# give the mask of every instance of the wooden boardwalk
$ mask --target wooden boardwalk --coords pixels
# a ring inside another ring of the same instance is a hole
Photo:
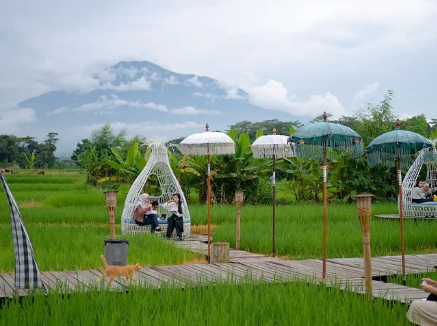
[[[238,250],[230,249],[230,264],[200,264],[146,267],[134,273],[138,283],[149,288],[197,286],[212,282],[219,282],[227,280],[237,283],[252,281],[279,282],[289,282],[300,280],[317,283],[322,283],[322,260],[317,259],[301,260],[287,260],[269,257]],[[427,293],[420,289],[408,287],[396,284],[381,282],[388,275],[401,274],[401,256],[372,257],[373,290],[373,296],[392,300],[396,300],[408,303],[412,300],[426,297]],[[339,286],[343,289],[361,293],[365,293],[364,282],[364,267],[362,258],[327,259],[327,277],[325,283],[329,286]],[[84,271],[74,271],[58,272],[50,271],[42,273],[42,280],[48,289],[54,289],[61,285],[70,290],[95,288],[102,274],[102,270],[86,270]],[[406,271],[410,274],[418,274],[434,270],[437,265],[437,254],[426,254],[422,255],[406,255]],[[16,295],[25,296],[28,292],[24,290],[14,291],[13,273],[1,273],[0,278],[0,298],[12,297]],[[207,248],[204,236],[189,237],[183,242],[176,242],[177,246],[202,254],[206,254]],[[113,290],[127,290],[123,279],[119,278],[114,284]]]

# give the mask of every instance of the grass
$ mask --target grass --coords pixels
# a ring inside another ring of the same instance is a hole
[[[19,325],[96,325],[113,326],[151,324],[158,325],[223,325],[227,326],[238,325],[352,325],[410,325],[405,317],[407,307],[397,302],[388,304],[381,299],[367,300],[365,296],[350,292],[342,292],[337,288],[326,288],[325,286],[302,282],[268,284],[264,283],[255,284],[250,282],[240,285],[224,282],[204,287],[191,287],[187,285],[183,290],[164,287],[157,291],[145,288],[132,287],[128,293],[119,293],[111,291],[81,291],[68,295],[61,291],[48,296],[36,295],[24,298],[21,302],[14,300],[7,302],[0,312],[0,325],[14,326]]]
[[[323,230],[323,209],[321,205],[292,204],[294,205],[278,205],[276,212],[276,249],[278,255],[294,259],[320,258],[322,250]],[[352,257],[362,257],[362,237],[357,215],[355,204],[334,204],[328,206],[327,241],[327,256],[331,258]],[[241,249],[270,255],[272,244],[272,206],[260,206],[244,205],[241,211]],[[437,220],[405,220],[404,227],[406,254],[413,254],[435,252],[436,248],[435,234],[437,233]],[[400,255],[400,231],[399,220],[384,220],[373,218],[371,224],[371,250],[373,256],[392,255]],[[214,241],[226,241],[235,247],[236,211],[235,206],[216,205],[211,207],[211,222],[218,227],[213,232]],[[206,210],[204,205],[189,205],[193,224],[206,224]],[[397,208],[395,204],[375,203],[373,207],[373,214],[382,214],[395,213]]]
[[[188,284],[182,289],[174,289],[165,286],[158,291],[133,285],[128,293],[119,293],[100,289],[84,290],[69,294],[60,289],[45,297],[36,293],[20,300],[16,298],[5,302],[0,310],[0,325],[138,325],[150,323],[163,325],[314,325],[410,325],[405,317],[407,307],[397,302],[387,303],[380,299],[370,301],[360,294],[300,281],[282,284],[252,283],[249,279],[247,283],[236,285],[232,281],[220,282],[203,287],[192,287]],[[74,270],[103,268],[100,256],[104,251],[104,240],[109,237],[108,217],[102,193],[84,183],[86,175],[75,172],[48,171],[44,176],[30,173],[5,176],[21,211],[41,270]],[[320,258],[322,249],[322,205],[293,204],[277,207],[277,254],[293,259]],[[128,263],[139,262],[142,266],[180,264],[200,261],[200,256],[176,247],[174,243],[149,234],[130,236],[121,235],[119,224],[123,205],[128,188],[124,186],[117,196],[117,236],[130,239]],[[362,257],[362,241],[355,205],[337,205],[328,206],[328,257]],[[271,253],[272,207],[244,205],[241,212],[241,249],[267,254]],[[400,254],[399,222],[373,219],[371,233],[372,255]],[[435,252],[436,221],[407,221],[405,223],[406,253]],[[235,246],[235,230],[236,208],[231,205],[213,205],[211,211],[214,242],[226,241]],[[0,199],[0,272],[12,272],[14,268],[14,257],[8,209],[5,197],[2,193]],[[190,204],[192,223],[200,234],[205,232],[206,217],[206,205]],[[375,203],[373,207],[373,214],[395,213],[397,209],[395,204]],[[408,285],[418,287],[422,275],[407,276]],[[395,276],[388,282],[401,282]],[[436,279],[437,274],[430,273],[430,277]]]
[[[109,235],[108,216],[104,202],[104,195],[96,189],[85,184],[85,174],[69,172],[63,173],[49,171],[46,175],[15,174],[5,176],[18,203],[42,269],[75,269],[79,266],[86,268],[95,268],[101,266],[99,257],[103,249],[103,240]],[[276,244],[277,255],[293,259],[321,258],[323,229],[322,218],[322,205],[310,204],[293,204],[291,205],[277,205]],[[327,255],[332,258],[362,256],[362,239],[355,204],[329,204],[328,211]],[[272,244],[272,206],[244,205],[241,211],[241,249],[254,252],[270,255]],[[407,254],[435,252],[436,248],[435,237],[437,230],[437,220],[405,220],[405,246]],[[373,218],[371,229],[371,248],[373,256],[400,255],[400,230],[398,220],[380,220]],[[136,236],[131,241],[129,253],[129,262],[137,261],[145,265],[154,264],[165,264],[180,263],[199,258],[194,255],[191,257],[179,249],[174,248],[176,255],[161,255],[159,250],[151,255],[147,254],[147,248],[151,248],[154,241],[147,236]],[[211,212],[214,241],[227,241],[235,248],[235,231],[236,209],[234,205],[212,205]],[[0,257],[0,271],[10,271],[13,267],[13,254],[9,218],[0,220],[0,242],[6,250],[4,257]],[[207,223],[206,204],[189,204],[193,226],[197,226],[200,233]],[[373,214],[385,214],[397,212],[396,203],[373,203]],[[120,237],[119,223],[128,187],[123,187],[117,196],[118,207],[116,213],[117,233]],[[8,206],[0,204],[0,216],[9,216]],[[7,203],[3,192],[0,196],[0,202]],[[158,241],[165,248],[174,244]],[[43,257],[46,252],[50,253],[45,264]],[[51,239],[54,243],[47,243],[42,237]],[[60,258],[65,254],[67,258]]]
[[[109,219],[104,200],[104,195],[93,187],[85,184],[85,175],[77,172],[71,172],[61,173],[57,171],[49,171],[44,175],[18,174],[6,175],[6,179],[14,197],[17,202],[28,232],[41,271],[52,270],[61,271],[66,270],[99,269],[104,266],[99,256],[104,253],[104,240],[109,238]],[[119,205],[117,211],[117,237],[130,239],[128,263],[138,262],[143,266],[180,264],[202,260],[198,255],[176,247],[173,241],[165,241],[151,234],[128,236],[121,235],[119,222],[126,193],[120,192],[117,199]],[[1,191],[0,198],[0,243],[2,250],[0,257],[0,272],[13,272],[15,264],[9,212],[5,194]]]

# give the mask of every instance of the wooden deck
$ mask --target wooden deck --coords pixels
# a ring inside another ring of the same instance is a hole
[[[143,268],[134,274],[139,284],[152,288],[159,288],[165,286],[183,287],[188,286],[196,286],[211,282],[220,282],[226,280],[230,280],[236,283],[247,282],[247,280],[273,282],[289,282],[300,280],[317,283],[322,283],[322,260],[317,259],[301,260],[287,260],[269,257],[238,250],[230,249],[230,264],[200,264],[165,266],[159,266]],[[373,295],[391,300],[396,300],[408,303],[412,300],[426,297],[427,293],[420,289],[379,281],[389,275],[401,274],[401,256],[386,256],[372,258],[373,288]],[[325,283],[329,286],[339,286],[343,289],[360,293],[365,293],[363,258],[327,259],[327,277]],[[103,270],[86,270],[84,271],[74,271],[58,272],[50,271],[42,273],[42,280],[49,290],[61,285],[70,290],[96,288]],[[426,254],[422,255],[406,255],[406,273],[418,274],[434,270],[437,265],[437,254]],[[0,298],[7,298],[16,295],[25,296],[28,292],[24,290],[14,290],[13,274],[3,272],[0,276]],[[177,246],[203,254],[207,253],[207,246],[205,236],[189,237],[184,241],[176,242]],[[114,290],[128,290],[121,278],[114,283]]]

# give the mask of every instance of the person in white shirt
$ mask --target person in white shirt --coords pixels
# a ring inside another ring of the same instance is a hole
[[[146,225],[151,225],[151,233],[159,232],[162,230],[158,226],[158,214],[156,210],[159,205],[157,201],[150,202],[150,197],[147,193],[143,193],[145,194],[140,195],[138,199],[136,207],[133,214],[133,218],[136,224],[143,226]]]
[[[421,181],[417,181],[416,186],[412,191],[412,202],[420,204],[421,203],[432,201],[432,198],[426,198],[425,194],[422,187],[423,186],[423,182]],[[428,187],[429,189],[429,184]]]
[[[164,208],[171,212],[172,215],[168,218],[167,217],[168,224],[166,236],[168,238],[170,238],[172,234],[174,229],[176,229],[176,233],[179,240],[181,241],[183,240],[182,236],[183,228],[183,212],[181,202],[181,197],[179,193],[175,193],[172,200],[171,198],[168,202],[163,204]]]

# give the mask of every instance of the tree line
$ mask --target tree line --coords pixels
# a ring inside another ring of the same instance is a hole
[[[40,143],[33,137],[28,136],[24,137],[19,137],[12,135],[0,135],[0,164],[4,167],[14,167],[14,166],[22,168],[51,168],[55,167],[58,161],[54,154],[56,150],[56,144],[59,138],[57,138],[58,134],[54,132],[49,132],[44,141]]]
[[[250,147],[257,135],[268,134],[275,128],[278,134],[288,135],[303,125],[298,121],[282,122],[274,119],[256,123],[244,121],[229,126],[228,135],[236,142],[236,155],[212,156],[211,164],[213,199],[218,202],[225,203],[232,202],[236,191],[241,189],[245,191],[246,201],[254,203],[271,203],[271,181],[272,161],[268,159],[254,159]],[[125,130],[116,135],[108,125],[92,133],[91,139],[84,139],[77,147],[71,158],[80,166],[87,168],[90,183],[96,184],[99,179],[116,175],[126,182],[131,183],[146,164],[149,152],[144,138],[137,136],[130,140],[126,139]],[[328,193],[331,201],[351,201],[355,194],[363,192],[373,193],[380,200],[396,200],[395,172],[393,168],[381,166],[370,168],[364,155],[353,159],[349,153],[342,153],[329,163]],[[277,161],[277,179],[284,184],[291,200],[319,202],[321,198],[322,174],[318,160],[294,157]],[[364,147],[380,134],[394,129],[395,117],[392,106],[393,91],[389,91],[381,102],[376,104],[368,103],[351,117],[344,116],[337,120],[329,120],[347,126],[355,130],[363,137]],[[192,189],[196,189],[200,201],[206,201],[207,158],[203,156],[184,156],[174,147],[169,146],[169,155],[172,168],[188,198]],[[437,137],[437,120],[427,121],[423,114],[402,120],[402,129],[413,131],[432,139]],[[157,181],[152,177],[146,186],[158,188]],[[172,140],[168,144],[178,144],[181,138]],[[321,114],[312,121],[314,122],[323,120]],[[408,166],[402,171],[406,173]]]
[[[283,122],[273,119],[259,122],[242,121],[230,126],[227,133],[236,142],[236,154],[227,156],[212,156],[211,164],[213,197],[215,201],[225,203],[232,202],[236,190],[245,190],[246,201],[254,203],[271,203],[271,181],[272,161],[268,159],[253,159],[250,145],[260,134],[270,134],[275,127],[277,134],[288,135],[303,125],[298,121]],[[138,135],[128,140],[124,130],[116,134],[108,124],[93,132],[90,138],[80,141],[70,157],[76,165],[87,170],[88,182],[94,185],[106,177],[114,177],[121,182],[131,184],[144,167],[150,154],[146,138]],[[364,155],[354,159],[347,153],[342,153],[329,163],[328,193],[331,201],[351,201],[355,194],[363,192],[373,193],[380,200],[396,200],[396,187],[393,178],[395,174],[394,168],[380,166],[369,168]],[[56,149],[57,133],[49,133],[44,143],[39,143],[32,137],[16,137],[12,135],[0,135],[0,161],[3,166],[14,164],[24,168],[47,168],[56,167],[59,163],[54,155]],[[321,198],[322,172],[316,159],[306,159],[292,157],[277,161],[277,179],[287,190],[289,200],[318,202]],[[380,134],[394,129],[395,117],[392,106],[393,91],[389,91],[381,102],[374,104],[368,103],[351,117],[344,116],[337,120],[327,120],[345,125],[355,130],[363,137],[364,147]],[[203,156],[183,156],[173,144],[178,144],[183,138],[168,141],[171,166],[187,197],[194,188],[201,202],[206,199],[207,158]],[[401,129],[413,131],[431,139],[437,138],[437,119],[427,121],[423,114],[402,120]],[[157,181],[152,176],[147,185],[151,191],[159,191]],[[311,122],[322,121],[321,114]],[[409,167],[404,167],[404,174]]]

